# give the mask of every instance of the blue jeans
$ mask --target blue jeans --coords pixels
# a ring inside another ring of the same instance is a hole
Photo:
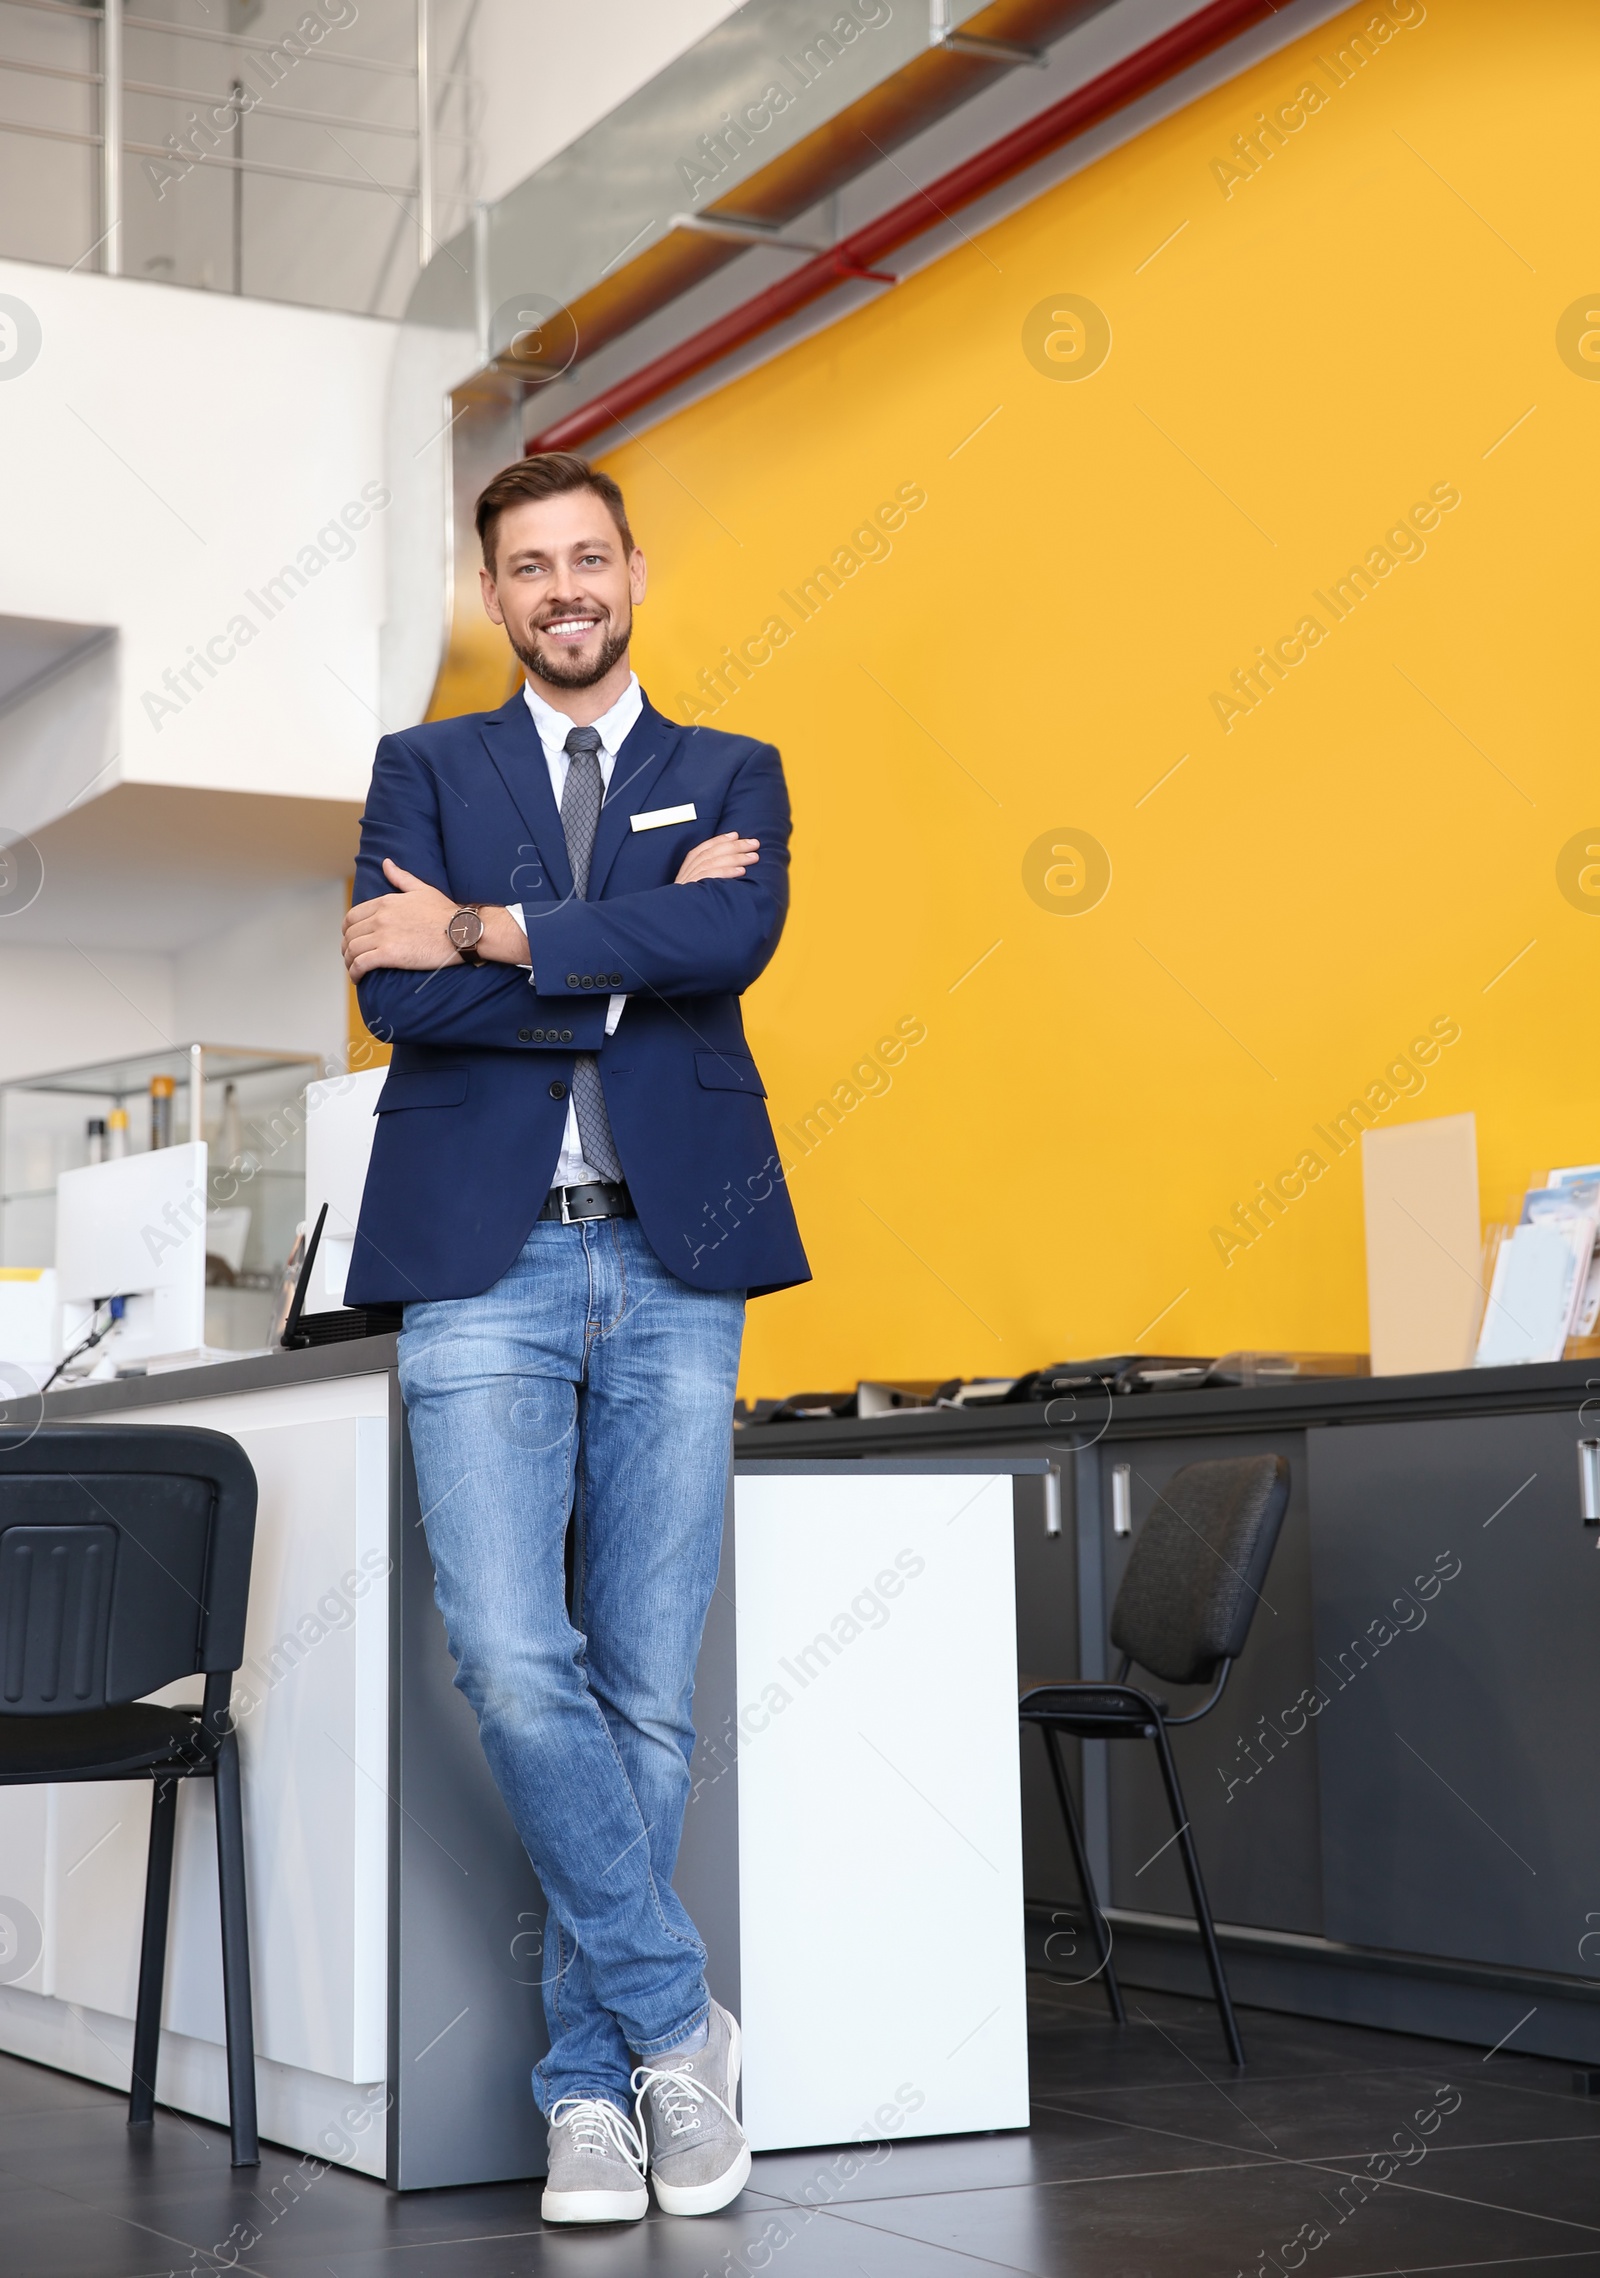
[[[460,1687],[476,1711],[487,1761],[547,1896],[544,1997],[551,2049],[534,2071],[534,2094],[546,2114],[560,2096],[598,2096],[628,2110],[631,2065],[682,2044],[708,2015],[704,1945],[671,1885],[691,1779],[693,1673],[718,1568],[744,1296],[691,1289],[661,1265],[631,1218],[575,1224],[539,1221],[510,1272],[479,1297],[407,1305],[399,1366],[436,1584]],[[565,1560],[569,1513],[575,1520],[575,1567],[570,1610]]]

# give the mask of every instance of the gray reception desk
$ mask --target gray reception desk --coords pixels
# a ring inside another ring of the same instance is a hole
[[[694,1782],[677,1882],[707,1940],[712,1988],[744,2021],[744,2121],[757,2150],[1027,2126],[1025,1955],[1016,1687],[1017,1467],[953,1455],[934,1467],[766,1465],[731,1478],[722,1565],[697,1678]],[[538,2175],[545,2157],[528,2071],[546,2046],[539,1988],[545,1911],[538,1885],[490,1778],[446,1646],[406,1440],[391,1338],[76,1389],[49,1397],[49,1419],[189,1423],[236,1436],[256,1469],[260,1493],[245,1660],[234,1695],[242,1756],[261,2135],[407,2190]],[[144,1783],[0,1790],[0,2048],[115,2086],[127,2086],[149,1803]],[[211,1798],[200,1781],[183,1784],[157,2097],[213,2121],[226,2112]]]
[[[1290,1462],[1292,1499],[1248,1644],[1217,1710],[1173,1741],[1236,1999],[1268,2007],[1522,2050],[1600,2064],[1600,1530],[1582,1518],[1578,1443],[1600,1437],[1600,1371],[1579,1362],[1433,1376],[1309,1381],[1261,1389],[1111,1397],[1101,1391],[1046,1407],[904,1412],[879,1419],[763,1426],[739,1434],[740,1463],[1048,1460],[1059,1482],[1019,1481],[1015,1552],[1020,1667],[1036,1675],[1108,1675],[1107,1618],[1133,1537],[1173,1470],[1195,1459],[1271,1449]],[[1092,1865],[1109,1906],[1119,1970],[1129,1983],[1208,1991],[1151,1749],[1091,1741],[1075,1752]],[[1025,1873],[1033,1960],[1062,1978],[1094,1969],[1038,1735],[1026,1734],[1022,1756]],[[1113,1473],[1125,1466],[1133,1530],[1117,1532]],[[1163,1686],[1177,1712],[1200,1697]]]

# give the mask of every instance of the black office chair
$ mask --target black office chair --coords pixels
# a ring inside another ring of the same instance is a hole
[[[1205,1717],[1221,1697],[1232,1664],[1244,1647],[1288,1500],[1289,1468],[1282,1456],[1264,1455],[1193,1462],[1177,1471],[1160,1494],[1134,1543],[1113,1610],[1109,1635],[1123,1656],[1115,1682],[1024,1680],[1019,1715],[1041,1729],[1113,2018],[1123,2024],[1125,2012],[1078,1819],[1060,1755],[1058,1735],[1068,1733],[1085,1739],[1144,1738],[1154,1742],[1231,2061],[1242,2067],[1244,2056],[1192,1834],[1167,1732]],[[1169,1717],[1164,1702],[1125,1681],[1134,1663],[1168,1684],[1215,1684],[1202,1705],[1183,1717]]]
[[[179,1780],[193,1775],[214,1782],[233,2166],[259,2164],[238,1746],[229,1713],[232,1678],[242,1659],[257,1496],[254,1470],[237,1442],[208,1430],[99,1424],[42,1427],[21,1446],[0,1452],[0,1785],[149,1778],[153,1795],[128,2125],[152,2124]],[[201,1708],[152,1706],[140,1698],[183,1677],[205,1674]]]

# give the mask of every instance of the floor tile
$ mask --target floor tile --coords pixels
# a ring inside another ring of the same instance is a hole
[[[1366,2192],[1334,2171],[1258,2162],[1237,2168],[1010,2191],[876,2202],[828,2218],[873,2239],[896,2234],[1041,2274],[1069,2273],[1075,2278],[1197,2278],[1197,2272],[1254,2271],[1283,2247],[1325,2233],[1309,2271],[1317,2278],[1357,2272],[1406,2272],[1458,2262],[1504,2260],[1589,2247],[1589,2235],[1518,2208],[1509,2211],[1380,2186]]]
[[[33,2120],[14,2142],[10,2122],[0,2118],[0,2182],[18,2179],[93,2193],[110,2204],[123,2197],[188,2188],[196,2184],[224,2188],[231,2173],[227,2133],[203,2128],[199,2123],[165,2122],[159,2115],[153,2132],[129,2131],[121,2115],[95,2116],[87,2126],[81,2114]]]
[[[1440,2149],[1437,2157],[1429,2157],[1407,2180],[1413,2190],[1453,2195],[1461,2201],[1524,2209],[1552,2225],[1581,2225],[1579,2235],[1567,2241],[1576,2248],[1588,2233],[1600,2248],[1600,2149],[1591,2133],[1578,2137],[1542,2142]]]
[[[0,2056],[0,2270],[6,2278],[181,2278],[237,2260],[237,2271],[267,2278],[746,2278],[763,2267],[790,2278],[1230,2278],[1233,2271],[1273,2275],[1263,2257],[1321,2230],[1307,2278],[1382,2278],[1503,2269],[1506,2278],[1600,2278],[1600,2102],[1573,2094],[1570,2067],[1482,2051],[1308,2019],[1242,2013],[1251,2063],[1240,2073],[1224,2064],[1211,2003],[1131,1990],[1129,2026],[1116,2030],[1093,1989],[1032,1985],[1033,2125],[1026,2131],[761,2155],[742,2199],[718,2217],[575,2232],[542,2226],[537,2182],[403,2195],[338,2169],[307,2179],[297,2153],[266,2145],[259,2172],[230,2170],[226,2131],[161,2111],[151,2132],[129,2134],[122,2097]],[[1369,2163],[1446,2083],[1461,2094],[1433,2131],[1400,2137],[1410,2162],[1380,2186]]]
[[[1215,2149],[1128,2127],[1121,2118],[1060,2111],[1039,2104],[1030,2130],[996,2135],[917,2140],[881,2147],[844,2147],[837,2151],[765,2154],[755,2162],[755,2182],[787,2201],[822,2207],[865,2204],[878,2199],[1026,2187],[1102,2175],[1235,2163],[1240,2155],[1227,2145]]]
[[[192,2272],[194,2261],[190,2248],[200,2242],[165,2234],[125,2221],[109,2211],[66,2198],[41,2185],[8,2195],[0,2208],[0,2265],[11,2278],[133,2278],[134,2273]]]
[[[1458,2064],[1481,2060],[1483,2051],[1460,2052],[1458,2045],[1331,2022],[1253,2011],[1240,2013],[1248,2065],[1237,2075],[1227,2059],[1212,2003],[1127,1988],[1128,2024],[1117,2028],[1101,2001],[1091,2000],[1082,1988],[1065,1997],[1030,1980],[1030,2056],[1034,2094],[1043,2094],[1063,2078],[1083,2088],[1095,2082],[1130,2088],[1193,2076],[1196,2068],[1223,2079],[1299,2077],[1378,2065],[1433,2067],[1453,2050]],[[1524,2060],[1565,2089],[1572,2068],[1538,2060]]]
[[[606,2278],[709,2278],[769,2267],[784,2278],[920,2278],[1012,2278],[1006,2266],[983,2252],[947,2252],[939,2243],[906,2236],[858,2232],[825,2213],[746,2207],[742,2203],[725,2214],[686,2221],[654,2215],[643,2223],[581,2232],[569,2229],[474,2238],[463,2235],[407,2249],[334,2254],[316,2263],[282,2252],[258,2251],[249,2268],[260,2278],[443,2278],[568,2278],[572,2272]]]
[[[1450,2054],[1428,2072],[1404,2067],[1261,2081],[1227,2075],[1129,2092],[1044,2093],[1035,2100],[1041,2111],[1059,2109],[1086,2121],[1109,2121],[1164,2137],[1288,2157],[1359,2156],[1392,2147],[1397,2135],[1409,2158],[1419,2143],[1430,2150],[1568,2136],[1587,2138],[1600,2162],[1600,2105],[1592,2098],[1523,2095],[1482,2075],[1470,2056],[1464,2066]]]
[[[111,2093],[94,2083],[16,2058],[6,2057],[0,2065],[0,2128],[15,2113],[93,2107],[104,2101]]]

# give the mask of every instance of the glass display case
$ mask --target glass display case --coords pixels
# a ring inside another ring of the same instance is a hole
[[[0,1267],[47,1267],[55,1261],[56,1180],[62,1172],[119,1154],[202,1137],[210,1145],[205,1343],[231,1351],[266,1345],[285,1262],[305,1211],[305,1086],[326,1072],[317,1056],[195,1043],[12,1080],[0,1086]]]

